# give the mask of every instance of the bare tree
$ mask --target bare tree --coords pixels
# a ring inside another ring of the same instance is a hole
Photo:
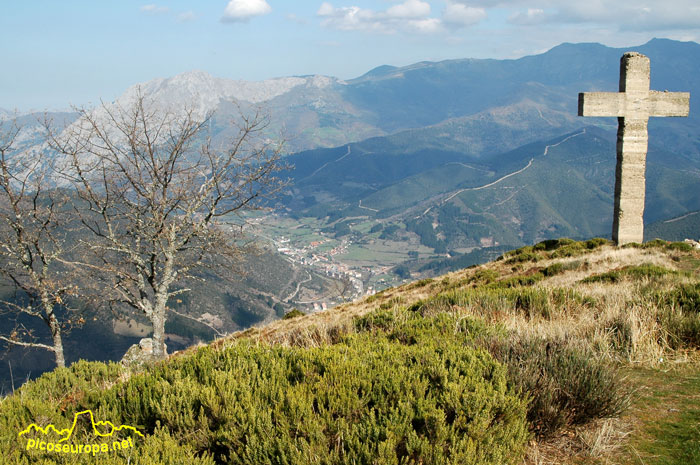
[[[9,335],[0,335],[0,339],[10,345],[45,349],[54,353],[56,366],[65,366],[62,336],[62,323],[57,313],[58,306],[65,305],[66,297],[72,293],[74,284],[64,282],[59,261],[66,251],[65,228],[65,212],[60,211],[63,200],[60,191],[47,189],[51,168],[51,161],[41,150],[34,153],[19,153],[14,145],[21,129],[12,121],[0,126],[0,274],[12,282],[16,288],[15,299],[0,302],[0,310],[14,314],[16,325]],[[38,338],[22,322],[22,315],[39,319],[45,323],[50,331],[52,344],[39,343]]]
[[[214,147],[208,133],[212,114],[199,119],[192,110],[175,112],[160,110],[140,93],[129,107],[102,105],[97,112],[79,108],[80,120],[59,135],[49,129],[50,145],[68,161],[62,175],[75,187],[79,201],[75,206],[81,222],[91,234],[81,249],[92,254],[93,260],[85,260],[84,267],[104,284],[99,295],[106,301],[122,304],[146,315],[153,327],[154,357],[159,358],[166,356],[164,340],[168,299],[189,290],[179,285],[216,257],[236,257],[239,251],[231,232],[219,227],[223,216],[261,206],[259,200],[275,192],[282,184],[274,174],[282,168],[280,157],[281,146],[265,143],[259,138],[268,121],[258,114],[241,120],[237,137],[228,145],[219,149]]]

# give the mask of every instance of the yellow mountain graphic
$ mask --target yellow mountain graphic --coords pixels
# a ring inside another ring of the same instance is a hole
[[[63,442],[69,439],[72,435],[77,425],[78,419],[81,415],[89,415],[90,422],[94,435],[102,437],[110,437],[116,432],[124,430],[129,430],[143,437],[145,436],[135,428],[128,425],[124,425],[117,427],[109,421],[103,421],[95,422],[93,414],[91,410],[86,410],[75,413],[71,428],[58,430],[52,423],[43,428],[34,423],[30,424],[27,428],[18,434],[20,437],[33,431],[46,435],[52,432],[62,437],[58,442]],[[100,432],[97,427],[106,427],[108,432]]]

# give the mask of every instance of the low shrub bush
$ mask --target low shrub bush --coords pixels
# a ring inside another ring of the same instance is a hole
[[[459,318],[459,313],[440,311],[456,304],[468,305],[467,300],[471,299],[471,304],[482,302],[484,298],[500,298],[500,305],[519,302],[524,311],[541,314],[554,306],[577,307],[595,304],[591,300],[569,289],[538,290],[525,288],[500,291],[481,289],[447,292],[438,299],[440,303],[424,302],[420,305],[421,312],[394,313],[392,317],[380,312],[360,318],[358,328],[386,331],[390,339],[406,344],[421,345],[460,334],[464,345],[483,347],[508,368],[508,383],[529,400],[527,417],[532,431],[540,437],[547,437],[555,434],[566,426],[583,424],[593,420],[617,415],[628,406],[629,396],[620,372],[589,350],[576,348],[563,341],[554,341],[537,338],[520,339],[500,328],[496,331],[479,319]],[[625,344],[624,338],[631,338],[630,327],[619,326],[620,343]]]
[[[700,283],[682,285],[669,291],[659,292],[657,296],[659,303],[663,310],[660,315],[659,320],[661,324],[670,336],[670,344],[672,348],[677,349],[690,347],[695,348],[700,348]]]
[[[96,378],[69,376],[60,389],[73,393],[78,385],[86,390],[62,411],[56,401],[49,401],[37,386],[47,384],[48,377],[29,383],[15,395],[3,400],[0,450],[9,463],[94,463],[94,456],[62,455],[24,450],[16,439],[18,428],[31,422],[67,427],[74,413],[90,407],[97,418],[134,426],[145,434],[131,454],[106,457],[106,463],[160,463],[208,465],[213,463],[290,464],[326,463],[343,464],[370,463],[395,464],[404,463],[519,464],[530,436],[526,419],[527,402],[508,385],[507,370],[484,350],[466,342],[488,333],[485,323],[444,313],[425,318],[414,312],[393,317],[386,310],[358,321],[357,326],[364,332],[343,336],[337,344],[310,348],[259,345],[244,340],[218,350],[206,346],[186,356],[171,359],[106,390],[96,387],[106,379],[112,380],[120,370],[101,364],[88,365],[103,372]],[[88,441],[91,433],[83,431],[74,436],[79,441]],[[91,389],[86,383],[88,378],[98,383]]]
[[[528,409],[528,419],[534,432],[541,437],[550,436],[565,426],[583,424],[594,419],[615,416],[624,410],[629,404],[629,393],[625,390],[621,373],[587,351],[568,346],[565,342],[549,341],[542,339],[527,339],[519,341],[510,339],[492,341],[490,350],[497,359],[508,366],[510,383],[530,398]]]
[[[305,313],[296,308],[293,308],[293,309],[285,314],[284,315],[282,319],[286,320],[295,318],[300,317],[305,315]]]
[[[580,281],[583,283],[616,283],[621,281],[622,279],[627,278],[634,280],[650,279],[654,280],[669,275],[678,275],[681,273],[657,265],[649,264],[641,264],[643,265],[627,266],[617,270],[612,270],[608,272],[590,276]]]

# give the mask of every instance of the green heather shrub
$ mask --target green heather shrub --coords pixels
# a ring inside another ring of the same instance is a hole
[[[632,243],[633,244],[635,248],[649,248],[660,247],[665,248],[669,243],[670,242],[660,239],[657,238],[652,240],[645,243],[644,244]]]
[[[505,260],[505,264],[514,264],[528,261],[535,262],[543,258],[557,258],[578,256],[607,244],[612,244],[612,242],[603,238],[595,238],[584,241],[577,241],[567,238],[546,240],[531,246],[525,246],[507,253],[498,258],[497,260]]]
[[[513,264],[525,262],[537,262],[541,258],[539,254],[529,251],[525,251],[516,254],[509,258],[504,262],[507,264]]]
[[[612,270],[608,272],[590,276],[580,281],[583,283],[616,283],[627,277],[633,280],[651,279],[654,280],[669,275],[678,275],[681,273],[653,264],[643,264],[639,265],[627,266],[617,270]]]
[[[543,437],[552,435],[565,426],[583,424],[591,420],[616,415],[626,407],[629,399],[619,372],[589,351],[569,346],[565,342],[540,339],[521,340],[506,332],[502,327],[490,325],[479,319],[459,317],[458,313],[450,312],[451,305],[472,298],[476,302],[485,296],[502,298],[501,303],[513,304],[519,299],[523,307],[529,306],[527,311],[541,313],[557,305],[561,311],[595,303],[569,289],[541,290],[527,288],[502,291],[477,289],[447,292],[433,300],[424,302],[403,312],[376,312],[355,320],[358,331],[384,331],[391,339],[407,344],[429,344],[433,341],[461,335],[463,344],[486,349],[508,367],[508,383],[528,398],[528,418],[532,431]],[[541,292],[541,297],[533,297],[533,292]]]
[[[692,245],[684,242],[670,242],[660,239],[655,239],[642,244],[636,243],[625,244],[623,247],[626,248],[641,248],[645,249],[654,248],[663,248],[667,250],[689,252],[693,250]]]
[[[563,263],[555,263],[547,267],[542,270],[542,274],[546,277],[550,277],[559,274],[563,273],[565,271],[565,267]]]
[[[555,250],[561,247],[576,243],[577,242],[573,240],[568,238],[563,238],[557,239],[546,240],[536,244],[533,246],[533,250],[539,251],[543,250],[546,251],[550,251]]]
[[[526,286],[531,286],[544,279],[544,275],[540,272],[536,272],[531,274],[513,276],[500,281],[490,283],[486,287],[492,289],[505,289]]]
[[[503,328],[490,326],[477,319],[458,318],[451,305],[470,305],[493,306],[514,305],[533,315],[538,314],[544,316],[554,308],[561,312],[595,305],[595,301],[568,289],[543,290],[529,288],[498,290],[482,289],[453,290],[409,307],[406,312],[375,312],[358,319],[355,327],[360,331],[384,331],[392,339],[407,344],[426,344],[434,340],[449,337],[451,333],[464,334],[464,344],[485,348],[508,367],[508,383],[529,399],[527,416],[531,430],[541,437],[551,436],[566,426],[583,424],[594,419],[617,415],[628,405],[629,395],[624,386],[621,374],[590,351],[569,346],[564,342],[539,339],[520,340],[506,333]],[[625,345],[625,338],[631,338],[630,328],[619,326],[620,345]]]
[[[569,240],[565,243],[561,243],[564,239],[560,240],[560,244],[550,255],[551,258],[571,257],[578,256],[612,242],[602,238],[594,238],[589,240],[576,242]]]
[[[613,283],[617,283],[622,280],[622,275],[621,271],[617,270],[612,270],[607,272],[598,274],[592,275],[581,280],[580,282],[585,284],[596,283],[607,283],[611,284]]]
[[[412,283],[405,288],[408,290],[426,286],[434,281],[432,278],[427,278]]]
[[[665,295],[665,304],[677,307],[683,312],[689,314],[700,314],[700,283],[682,285]]]
[[[107,366],[93,387],[73,378],[63,384],[64,392],[75,392],[78,385],[84,394],[60,408],[56,400],[49,402],[36,385],[47,382],[43,377],[26,385],[15,395],[3,400],[1,415],[3,430],[0,449],[9,463],[32,463],[41,458],[19,448],[15,435],[21,424],[54,422],[64,428],[75,412],[91,407],[97,418],[138,427],[146,436],[131,453],[130,462],[112,457],[106,463],[175,463],[198,464],[224,463],[267,464],[348,463],[425,463],[506,464],[519,463],[530,435],[526,420],[526,401],[508,386],[507,371],[484,350],[465,343],[486,332],[486,323],[443,313],[426,318],[405,311],[391,323],[390,312],[378,313],[357,326],[374,330],[343,337],[338,344],[309,348],[257,345],[249,341],[239,341],[219,350],[206,347],[187,355],[171,359],[106,390],[99,389],[102,379],[114,375]],[[88,463],[82,456],[46,457],[45,463]]]
[[[630,266],[623,268],[623,273],[632,278],[638,280],[645,278],[657,278],[669,275],[679,275],[677,271],[668,269],[654,264],[643,264],[636,266]]]
[[[666,244],[666,248],[669,250],[674,250],[686,252],[690,252],[694,250],[693,246],[687,243],[683,242],[671,242]]]
[[[50,452],[33,451],[23,454],[9,454],[5,451],[4,456],[13,456],[13,464],[22,465],[36,465],[73,464],[92,465],[96,463],[102,465],[121,465],[125,464],[144,465],[216,465],[210,454],[203,454],[199,456],[186,444],[181,444],[179,440],[171,436],[165,429],[157,427],[152,434],[136,439],[138,447],[92,455],[91,453],[61,454]],[[90,439],[90,444],[103,442]],[[109,439],[105,443],[110,444]]]
[[[545,268],[541,271],[545,277],[549,277],[553,276],[569,271],[577,270],[586,265],[580,261],[571,261],[569,262],[561,262],[555,263]]]
[[[400,297],[394,297],[383,303],[378,307],[382,310],[385,310],[393,308],[402,304],[404,298]]]
[[[604,245],[612,244],[612,241],[609,240],[604,238],[597,237],[588,240],[584,243],[587,249],[592,250],[600,247]]]
[[[484,268],[478,271],[471,277],[469,278],[468,282],[478,284],[488,284],[494,282],[499,276],[498,271],[491,269]]]
[[[13,395],[0,400],[0,463],[87,463],[89,462],[43,462],[41,456],[29,456],[20,452],[26,441],[21,441],[17,434],[33,423],[45,425],[51,423],[60,429],[69,428],[77,407],[85,402],[90,402],[100,396],[103,390],[115,384],[127,371],[121,364],[79,361],[66,368],[58,368],[51,372],[46,373],[37,379],[26,383]],[[63,411],[70,412],[63,416]],[[89,457],[94,463],[94,457]]]
[[[670,291],[657,293],[657,297],[663,310],[659,318],[660,322],[670,336],[670,344],[672,348],[684,348],[689,347],[700,348],[700,283],[682,285]]]
[[[355,329],[359,332],[370,332],[378,330],[387,332],[395,327],[397,320],[397,312],[386,310],[377,310],[354,320]]]
[[[293,309],[285,314],[284,315],[282,319],[286,320],[295,318],[300,317],[305,315],[305,313],[296,308],[293,308]]]
[[[493,340],[490,350],[497,359],[508,366],[510,383],[519,390],[530,397],[528,409],[528,419],[534,432],[541,437],[551,436],[564,426],[583,424],[594,419],[614,416],[622,412],[629,404],[629,395],[624,388],[621,373],[588,351],[568,346],[565,342],[537,339],[523,340],[519,341],[511,339]]]
[[[474,309],[477,313],[485,316],[499,312],[513,310],[521,312],[530,318],[541,317],[549,320],[554,310],[565,313],[572,311],[581,311],[582,307],[591,308],[596,305],[596,300],[591,297],[582,295],[573,290],[564,288],[543,289],[528,287],[509,287],[501,288],[488,285],[477,288],[454,289],[443,292],[432,298],[418,301],[408,307],[408,311],[416,312],[422,315],[428,315],[440,312],[452,312],[454,306]]]

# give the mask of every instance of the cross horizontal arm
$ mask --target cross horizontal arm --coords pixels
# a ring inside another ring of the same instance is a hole
[[[578,116],[585,116],[618,117],[624,116],[625,108],[625,93],[601,92],[588,92],[579,94]]]
[[[687,117],[689,114],[690,105],[689,107],[690,93],[686,92],[667,92],[651,91],[649,97],[649,116],[658,117]]]

